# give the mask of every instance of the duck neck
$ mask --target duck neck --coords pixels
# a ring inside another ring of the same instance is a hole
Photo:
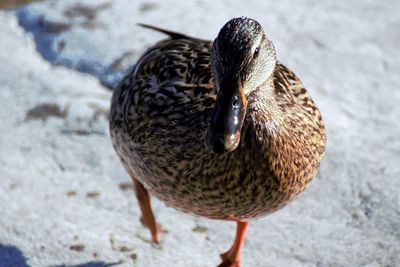
[[[245,133],[245,138],[246,142],[244,142],[247,148],[249,146],[254,149],[254,147],[259,148],[266,148],[278,136],[283,120],[283,116],[274,97],[274,90],[273,77],[272,77],[250,94],[248,98],[248,104],[246,117],[244,125],[243,133]]]

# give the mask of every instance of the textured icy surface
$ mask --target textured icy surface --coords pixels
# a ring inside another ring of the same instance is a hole
[[[167,231],[159,248],[149,244],[149,234],[139,223],[139,211],[127,176],[117,159],[110,142],[106,120],[111,92],[102,85],[113,86],[122,74],[150,44],[160,39],[162,35],[135,26],[135,22],[145,22],[204,38],[213,39],[222,25],[232,17],[244,15],[258,19],[276,46],[279,58],[300,76],[320,108],[326,123],[329,142],[320,172],[303,196],[283,210],[251,224],[243,253],[243,266],[400,266],[400,100],[400,68],[399,1],[288,1],[225,1],[127,1],[76,1],[65,0],[44,2],[0,14],[0,266],[103,266],[114,263],[120,266],[215,266],[219,261],[218,254],[228,248],[233,238],[235,224],[192,217],[166,207],[157,200],[153,201],[157,217]]]

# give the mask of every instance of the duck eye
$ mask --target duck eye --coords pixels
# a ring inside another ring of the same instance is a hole
[[[259,55],[259,53],[260,47],[257,47],[254,52],[253,57],[253,59],[256,59]]]

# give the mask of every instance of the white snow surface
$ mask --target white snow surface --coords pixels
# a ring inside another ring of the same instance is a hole
[[[151,245],[149,232],[139,222],[139,210],[132,188],[126,188],[130,181],[113,150],[109,137],[107,116],[111,93],[104,85],[111,87],[116,84],[125,70],[135,62],[143,51],[164,35],[135,26],[138,21],[212,40],[222,25],[231,18],[243,15],[257,19],[275,45],[280,60],[299,75],[321,110],[327,128],[328,144],[319,174],[300,198],[279,212],[251,223],[242,255],[242,266],[350,266],[389,267],[400,266],[400,90],[400,51],[398,47],[400,40],[400,2],[395,0],[379,1],[319,1],[313,0],[283,1],[172,1],[119,0],[115,1],[64,1],[47,1],[0,13],[0,266],[112,266],[216,266],[220,260],[218,255],[229,247],[234,237],[235,223],[204,219],[177,212],[153,198],[153,205],[157,218],[167,231],[160,246]]]

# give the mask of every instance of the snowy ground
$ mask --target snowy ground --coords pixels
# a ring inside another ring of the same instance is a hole
[[[228,248],[233,238],[235,224],[191,217],[166,207],[155,199],[153,203],[157,217],[167,231],[159,248],[150,244],[148,232],[139,223],[139,212],[128,177],[122,168],[111,146],[106,120],[111,92],[106,88],[115,84],[124,72],[150,44],[163,36],[135,26],[135,22],[145,22],[204,38],[214,39],[220,27],[232,17],[244,15],[258,19],[276,46],[279,59],[297,72],[320,107],[328,130],[328,147],[320,172],[304,195],[282,211],[251,224],[243,253],[243,266],[350,266],[389,267],[400,266],[400,111],[400,51],[398,47],[400,40],[400,2],[395,0],[381,1],[313,1],[227,1],[127,1],[77,1],[47,1],[15,10],[0,11],[0,266],[112,266],[215,266],[219,261],[218,254]]]

